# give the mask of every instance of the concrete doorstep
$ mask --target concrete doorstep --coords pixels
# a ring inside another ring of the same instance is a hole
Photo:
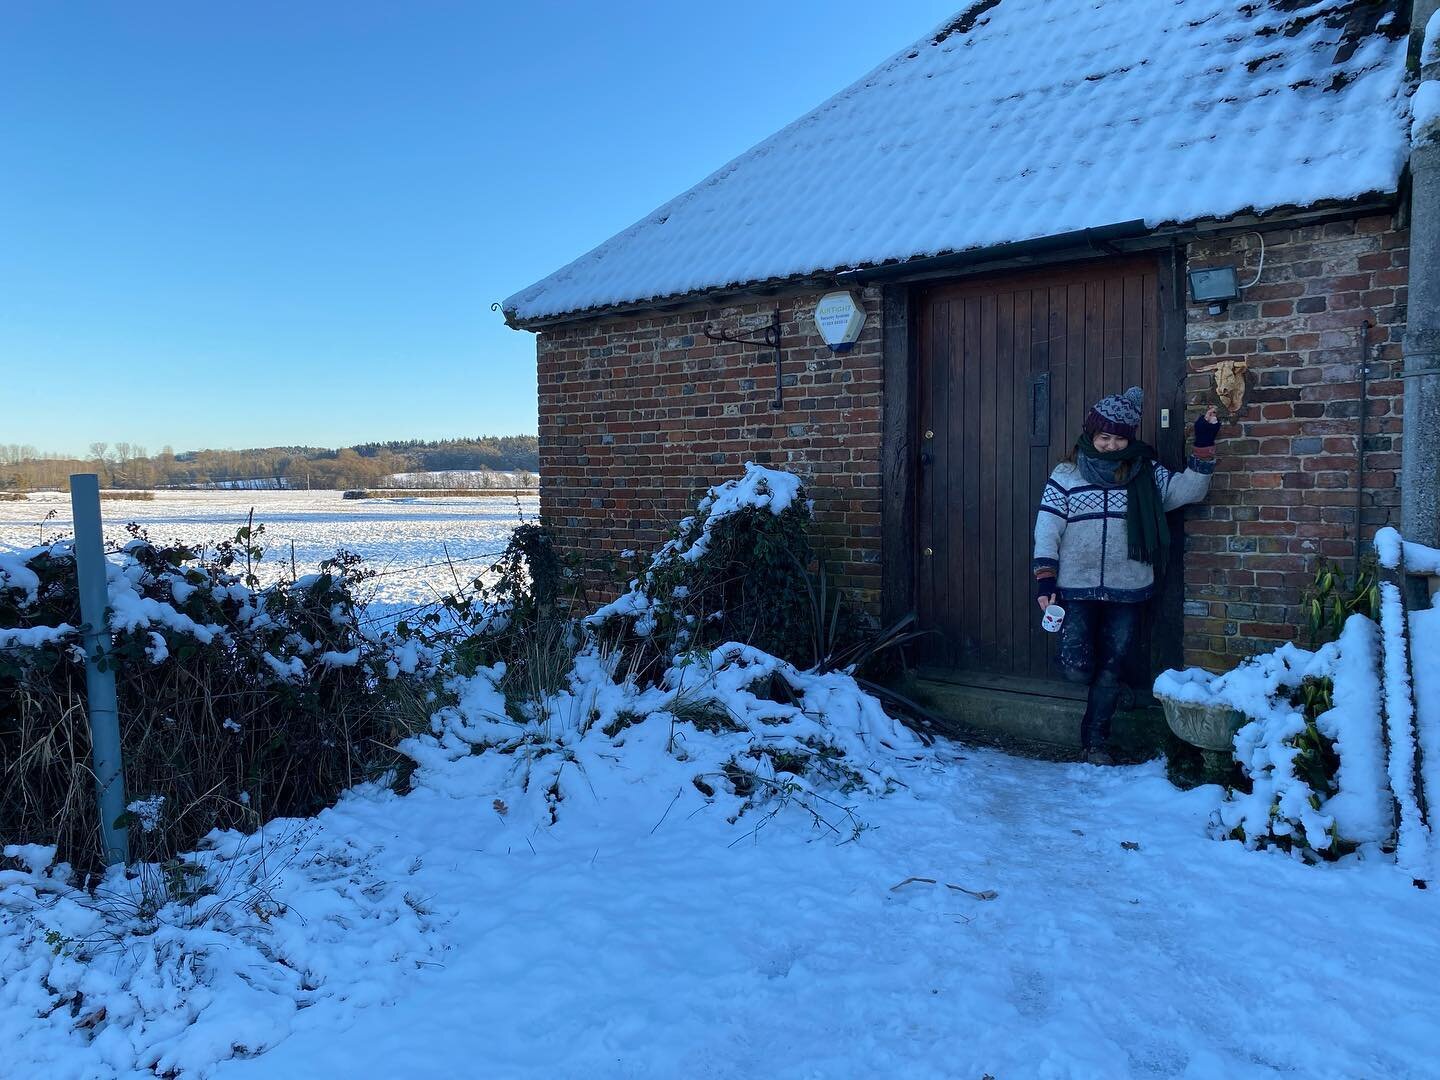
[[[895,689],[936,714],[948,727],[940,733],[961,742],[991,746],[1019,755],[1048,760],[1078,760],[1080,751],[1079,732],[1085,701],[991,688],[971,686],[908,674],[894,681]],[[1115,714],[1108,751],[1119,761],[1135,762],[1152,759],[1164,752],[1168,730],[1162,710],[1157,706],[1123,709]]]

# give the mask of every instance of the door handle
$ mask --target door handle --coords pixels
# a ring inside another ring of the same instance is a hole
[[[1049,421],[1049,372],[1043,372],[1030,376],[1029,383],[1030,426],[1030,446],[1035,447],[1044,447],[1050,444]]]

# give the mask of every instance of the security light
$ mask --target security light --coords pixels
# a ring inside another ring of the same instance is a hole
[[[1239,292],[1237,269],[1233,265],[1190,270],[1188,276],[1193,300],[1198,303],[1208,303],[1210,314],[1220,314],[1229,302],[1238,298]]]

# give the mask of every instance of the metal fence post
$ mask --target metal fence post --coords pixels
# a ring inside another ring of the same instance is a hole
[[[98,474],[72,474],[70,484],[75,540],[74,545],[85,646],[88,711],[104,857],[107,865],[128,862],[128,829],[115,823],[126,810],[115,676],[110,661],[110,637],[107,617],[108,597],[105,556],[103,551]]]

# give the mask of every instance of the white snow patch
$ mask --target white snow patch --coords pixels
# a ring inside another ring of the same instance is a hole
[[[1412,145],[1419,145],[1435,134],[1436,125],[1440,120],[1440,81],[1426,80],[1419,85],[1411,99],[1412,117],[1410,131]]]
[[[1440,62],[1440,10],[1430,16],[1426,23],[1420,57],[1422,67],[1433,63]]]
[[[1432,847],[1440,844],[1435,834],[1434,823],[1440,808],[1440,610],[1433,605],[1427,609],[1409,612],[1410,643],[1413,651],[1412,669],[1415,695],[1415,724],[1420,760],[1421,786],[1426,806],[1430,809]],[[1440,848],[1432,852],[1432,878],[1440,875]]]
[[[18,590],[23,593],[27,604],[35,604],[38,597],[39,576],[27,566],[25,554],[13,555],[0,552],[0,589],[9,589]]]
[[[33,648],[62,640],[78,631],[66,622],[56,626],[39,626],[23,628],[0,628],[0,648]]]
[[[1378,530],[1373,541],[1381,565],[1389,569],[1399,569],[1403,562],[1406,572],[1415,574],[1432,575],[1440,574],[1440,550],[1414,542],[1403,540],[1399,532],[1389,525]]]
[[[165,800],[163,795],[156,794],[143,799],[133,801],[128,804],[125,809],[135,816],[137,825],[143,833],[152,833],[159,827]]]
[[[1405,637],[1405,614],[1399,590],[1392,582],[1382,582],[1380,586],[1385,698],[1384,702],[1386,730],[1389,749],[1388,774],[1399,812],[1396,858],[1399,865],[1418,879],[1428,876],[1429,832],[1419,809],[1415,784],[1416,748],[1413,705]]]

